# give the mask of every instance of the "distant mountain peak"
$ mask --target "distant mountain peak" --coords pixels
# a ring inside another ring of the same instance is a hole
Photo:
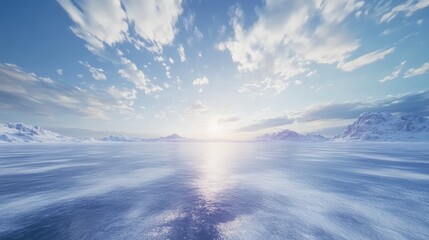
[[[325,141],[328,139],[318,134],[303,134],[287,129],[285,129],[278,132],[273,133],[269,134],[265,134],[254,139],[256,141]]]
[[[157,141],[191,141],[194,139],[190,139],[179,135],[180,134],[174,133],[172,134],[171,134],[165,137],[163,137],[152,139],[150,140]]]
[[[131,138],[127,136],[123,135],[111,135],[107,137],[105,137],[101,139],[102,141],[111,142],[161,142],[173,142],[186,141],[190,141],[194,140],[189,138],[183,137],[175,133],[169,135],[164,137],[154,138],[139,138],[137,137]]]
[[[174,133],[172,134],[171,134],[165,137],[166,138],[183,138],[183,137],[175,133]]]

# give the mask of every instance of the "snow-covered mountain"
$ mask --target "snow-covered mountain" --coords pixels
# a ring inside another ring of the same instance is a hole
[[[169,142],[179,142],[194,141],[194,140],[189,138],[183,137],[179,135],[174,133],[174,134],[169,135],[165,137],[155,138],[151,139],[147,139],[148,141],[152,141]]]
[[[107,137],[101,139],[101,141],[110,142],[178,142],[193,141],[193,139],[186,138],[181,136],[177,134],[172,134],[165,137],[155,138],[132,138],[122,135],[111,135]]]
[[[123,135],[111,135],[106,137],[105,137],[101,139],[101,141],[110,142],[140,142],[143,140],[139,138],[131,138],[127,136]]]
[[[335,136],[334,141],[429,141],[429,121],[427,118],[411,114],[398,117],[386,112],[366,112],[361,114],[355,122],[347,127],[342,133]]]
[[[4,124],[0,123],[0,142],[17,142],[15,143],[24,142],[75,142],[80,140],[74,138],[68,137],[62,135],[42,128],[38,126],[26,125],[22,123],[12,123]]]
[[[324,141],[328,140],[328,139],[318,134],[311,134],[313,133],[308,134],[304,134],[298,133],[294,131],[286,129],[279,132],[274,133],[270,134],[266,134],[255,138],[254,140],[257,141],[292,141],[309,142],[313,142]]]

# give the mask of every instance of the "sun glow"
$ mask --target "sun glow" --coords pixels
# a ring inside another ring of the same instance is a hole
[[[220,138],[224,136],[225,134],[225,130],[224,126],[221,125],[215,122],[211,122],[207,127],[206,129],[206,133],[209,138]]]

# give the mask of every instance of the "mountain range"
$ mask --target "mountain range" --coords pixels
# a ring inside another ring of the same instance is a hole
[[[331,139],[315,133],[300,133],[287,129],[277,132],[256,137],[253,141],[283,141],[306,142],[338,141],[342,142],[351,141],[381,141],[385,142],[412,141],[419,141],[424,142],[429,141],[429,121],[427,118],[411,114],[401,116],[397,116],[384,112],[365,112],[360,115],[352,124],[348,125],[342,133],[336,135]],[[122,135],[111,135],[97,140],[93,138],[75,138],[64,136],[58,133],[44,129],[38,126],[26,125],[22,123],[14,123],[0,124],[0,142],[12,142],[16,143],[33,142],[190,142],[199,140],[183,137],[177,134],[172,134],[165,137],[155,138],[145,138],[129,137]]]
[[[255,138],[254,141],[289,141],[308,142],[328,141],[329,139],[321,135],[317,134],[310,133],[308,134],[303,134],[290,130],[286,129],[281,131],[270,134],[265,134],[261,136]]]
[[[367,112],[360,115],[356,121],[350,125],[348,125],[344,131],[333,138],[334,141],[394,141],[392,142],[401,141],[429,141],[429,121],[427,118],[411,114],[400,116],[395,116],[389,113],[383,112]]]

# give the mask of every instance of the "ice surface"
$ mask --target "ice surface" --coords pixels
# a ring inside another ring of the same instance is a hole
[[[275,142],[233,143],[135,143],[50,144],[0,145],[0,239],[429,239],[429,149],[425,143],[336,143],[330,142],[308,143]]]

